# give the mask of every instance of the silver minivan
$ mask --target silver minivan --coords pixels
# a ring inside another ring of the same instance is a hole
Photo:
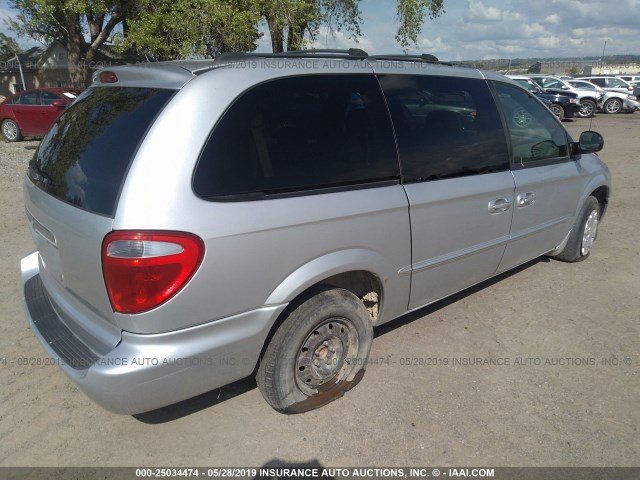
[[[181,401],[253,374],[266,401],[280,412],[304,412],[338,398],[360,381],[367,367],[373,328],[547,253],[567,262],[588,258],[610,195],[609,171],[596,154],[604,140],[595,132],[584,132],[577,143],[543,104],[509,79],[493,73],[447,65],[430,56],[370,56],[358,49],[341,52],[294,52],[282,55],[224,54],[212,61],[185,61],[109,68],[95,73],[93,83],[57,121],[34,153],[24,184],[25,206],[36,250],[21,261],[25,313],[38,340],[78,387],[102,406],[116,413],[137,414]]]

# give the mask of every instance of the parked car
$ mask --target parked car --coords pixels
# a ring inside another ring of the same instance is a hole
[[[585,80],[572,80],[568,82],[577,88],[589,89],[593,89],[604,94],[598,105],[598,109],[605,113],[632,112],[636,111],[638,105],[635,98],[631,98],[628,94],[621,93],[616,91],[606,91],[597,85]]]
[[[368,365],[373,328],[545,254],[573,263],[588,258],[610,196],[609,170],[596,154],[604,144],[597,132],[584,132],[576,142],[552,113],[539,100],[502,75],[438,63],[432,56],[369,56],[361,50],[338,52],[221,55],[213,61],[183,61],[112,68],[96,72],[92,86],[53,124],[30,162],[24,185],[25,208],[36,250],[20,262],[25,312],[35,336],[64,372],[95,401],[113,412],[134,414],[169,405],[256,373],[257,384],[266,401],[278,411],[297,413],[317,408],[343,395],[360,381]],[[415,102],[425,96],[434,100],[426,114]]]
[[[571,79],[566,82],[571,86],[578,89],[585,90],[592,90],[594,97],[598,98],[597,104],[594,109],[594,105],[590,102],[584,104],[583,107],[585,114],[589,112],[592,114],[587,116],[591,116],[595,113],[595,109],[602,110],[604,102],[609,98],[611,98],[611,94],[605,91],[600,87],[585,80],[579,80]]]
[[[561,120],[565,118],[573,118],[582,108],[578,100],[578,95],[573,92],[568,91],[561,93],[554,91],[544,91],[541,87],[526,76],[506,75],[527,90],[535,94],[538,98],[547,100],[549,103],[549,107],[554,114]]]
[[[616,94],[616,95],[605,100],[603,106],[603,112],[608,113],[613,113],[626,112],[633,113],[640,108],[640,104],[634,92],[633,87],[623,80],[616,77],[596,76],[590,77],[581,77],[577,80],[586,80],[599,86],[608,92]]]
[[[634,90],[633,94],[637,96],[636,97],[639,101],[640,99],[640,80],[636,80],[638,81],[630,81],[629,83],[634,89]]]
[[[587,118],[593,116],[602,97],[597,96],[592,90],[584,90],[573,87],[566,81],[558,77],[552,75],[534,74],[530,74],[529,77],[546,91],[563,93],[569,91],[577,94],[581,108],[577,115],[582,118]]]
[[[8,98],[0,104],[0,127],[5,138],[11,142],[19,141],[26,136],[43,136],[66,107],[72,103],[80,92],[80,90],[63,88],[42,88],[22,91]]]
[[[630,94],[633,92],[633,88],[624,80],[620,78],[613,76],[591,76],[587,77],[578,77],[577,80],[585,80],[595,84],[607,91],[612,91],[626,94]]]
[[[622,79],[628,83],[640,81],[640,75],[619,75],[618,78]]]

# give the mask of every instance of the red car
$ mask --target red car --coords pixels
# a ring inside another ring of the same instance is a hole
[[[0,123],[2,132],[6,139],[11,142],[19,141],[26,136],[43,136],[59,116],[75,99],[81,91],[77,89],[63,88],[40,88],[22,91],[8,98],[0,104]]]

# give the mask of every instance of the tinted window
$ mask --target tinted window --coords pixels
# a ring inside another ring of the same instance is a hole
[[[557,122],[551,111],[530,95],[520,89],[504,84],[495,84],[499,99],[504,111],[510,135],[513,154],[514,163],[521,164],[565,158],[568,154],[567,136],[564,130]]]
[[[627,84],[619,79],[614,78],[611,78],[607,79],[607,85],[611,88],[628,88]]]
[[[489,88],[483,80],[447,77],[399,75],[386,75],[380,80],[393,120],[399,147],[404,182],[423,181],[500,171],[508,168],[508,152],[505,134]]]
[[[39,99],[38,101],[39,91],[31,91],[33,92],[28,92],[21,95],[15,99],[14,103],[22,105],[38,105]]]
[[[145,132],[153,119],[170,97],[174,91],[145,88],[124,88],[104,87],[86,90],[71,107],[63,113],[44,138],[30,165],[29,176],[39,187],[60,199],[89,211],[112,216],[120,188],[132,157]]]
[[[51,92],[47,91],[42,91],[41,94],[41,104],[44,105],[50,105],[55,101],[62,101],[62,99],[57,95]]]
[[[374,77],[369,75],[320,75],[280,79],[262,84],[243,94],[231,107],[214,129],[203,151],[194,175],[193,189],[200,197],[221,199],[241,195],[266,195],[372,182],[393,179],[399,176],[397,159],[391,126],[378,85]]]

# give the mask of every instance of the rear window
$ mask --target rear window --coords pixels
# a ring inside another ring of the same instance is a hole
[[[90,89],[81,94],[72,106],[61,116],[44,138],[29,166],[28,176],[39,187],[55,197],[90,212],[109,216],[113,215],[121,186],[135,151],[150,124],[175,91],[171,90],[144,88],[103,87]]]

